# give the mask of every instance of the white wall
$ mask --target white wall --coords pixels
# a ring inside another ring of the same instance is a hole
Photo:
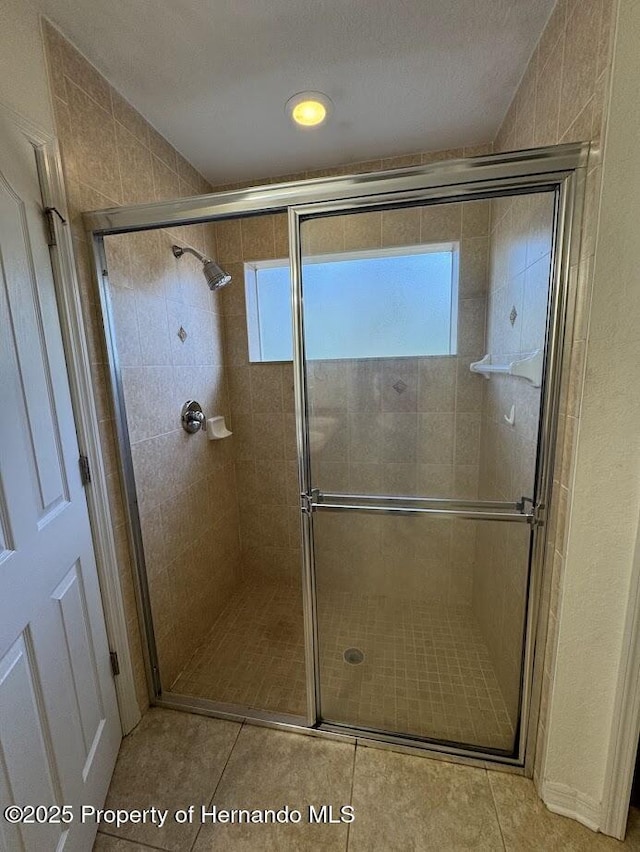
[[[613,718],[615,693],[623,650],[623,633],[640,509],[640,240],[640,101],[637,94],[640,75],[640,0],[621,0],[617,27],[608,130],[606,135],[601,203],[583,397],[564,578],[561,590],[557,663],[551,695],[547,756],[543,770],[543,797],[553,806],[564,793],[574,798],[577,816],[601,825],[601,806]]]
[[[35,9],[25,0],[0,0],[0,103],[27,119],[41,131],[54,136],[54,127],[39,18]]]

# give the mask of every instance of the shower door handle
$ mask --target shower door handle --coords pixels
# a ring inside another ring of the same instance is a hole
[[[472,520],[484,520],[526,523],[537,526],[543,523],[541,504],[531,506],[531,511],[525,511],[526,501],[522,500],[517,503],[482,501],[470,501],[450,499],[408,498],[400,497],[338,494],[324,494],[315,488],[309,495],[303,495],[303,510],[308,513],[319,511],[348,512],[354,511],[395,515],[426,515],[450,517]]]

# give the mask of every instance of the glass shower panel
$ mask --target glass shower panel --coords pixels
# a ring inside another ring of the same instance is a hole
[[[119,378],[124,406],[121,413],[129,435],[121,450],[130,458],[134,493],[129,494],[134,526],[140,533],[142,581],[147,590],[153,643],[162,692],[279,714],[305,715],[306,705],[302,601],[300,582],[298,495],[294,440],[285,440],[283,423],[293,432],[292,364],[249,363],[243,262],[286,257],[286,216],[280,215],[106,237],[112,332],[118,357],[113,366]],[[198,400],[207,418],[223,414],[233,434],[222,440],[209,440],[204,429],[191,435],[181,427],[181,408],[187,400]],[[172,245],[187,246],[215,259],[233,278],[224,290],[210,291],[201,261],[189,254],[176,258]],[[258,496],[257,480],[266,485]]]
[[[519,717],[531,529],[522,516],[534,495],[542,368],[545,347],[555,209],[554,193],[540,193],[342,214],[302,220],[300,231],[310,479],[314,503],[313,531],[320,674],[321,721],[513,753]],[[495,511],[511,513],[510,521],[491,519]],[[480,513],[479,518],[460,518],[458,512]],[[533,381],[511,372],[529,371]]]
[[[314,519],[321,710],[323,721],[506,752],[513,752],[517,730],[525,620],[529,530],[526,524],[414,516],[393,516],[320,512]]]

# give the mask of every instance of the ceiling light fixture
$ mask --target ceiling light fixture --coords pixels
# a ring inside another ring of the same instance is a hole
[[[332,102],[327,96],[319,92],[306,91],[295,94],[287,101],[285,110],[295,124],[303,128],[317,127],[325,122],[331,110]]]

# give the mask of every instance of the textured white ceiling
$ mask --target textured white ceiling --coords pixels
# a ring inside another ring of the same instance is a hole
[[[480,143],[493,139],[555,0],[132,0],[38,0],[40,7],[111,82],[175,147],[214,183],[282,174],[382,156]],[[284,114],[284,104],[293,93],[309,89],[323,91],[335,103],[330,122],[314,132],[294,128]]]

